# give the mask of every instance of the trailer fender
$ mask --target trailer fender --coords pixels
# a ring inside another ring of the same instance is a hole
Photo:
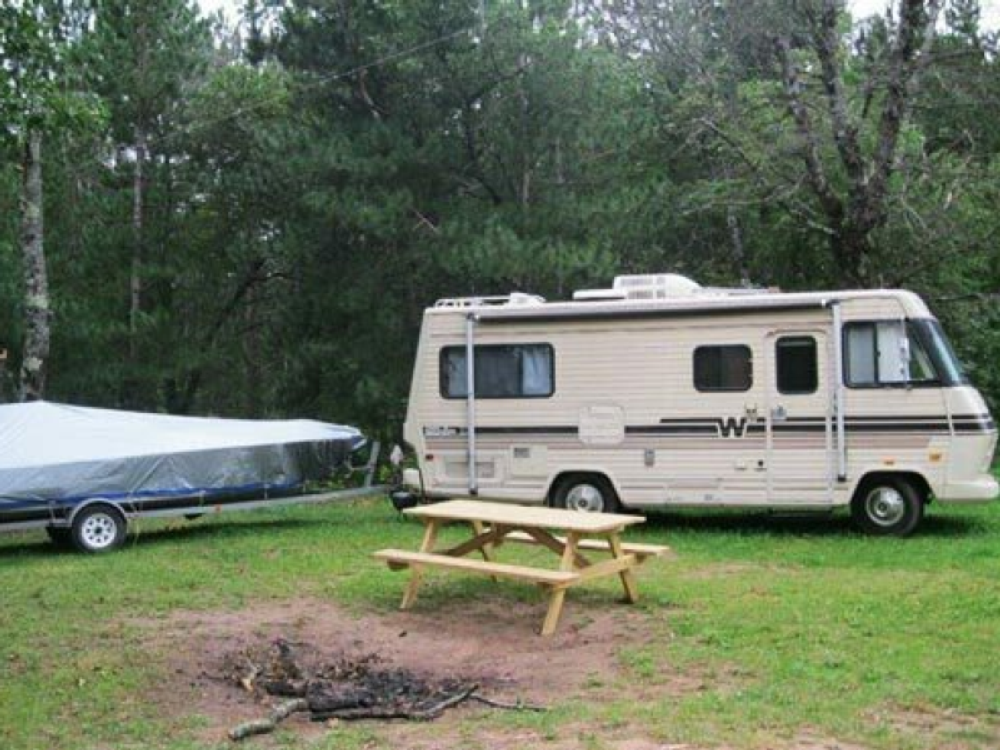
[[[62,526],[71,527],[76,517],[86,508],[96,505],[105,505],[113,507],[116,510],[125,518],[127,523],[132,518],[138,513],[128,511],[120,502],[106,498],[100,497],[93,497],[76,504],[70,509],[64,522],[57,525]]]

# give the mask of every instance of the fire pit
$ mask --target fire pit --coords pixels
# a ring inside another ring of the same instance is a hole
[[[298,657],[299,645],[278,637],[271,642],[232,653],[226,659],[226,681],[251,693],[260,699],[281,698],[286,700],[274,706],[268,717],[243,723],[230,730],[229,736],[234,742],[253,735],[272,732],[279,723],[295,713],[308,713],[312,721],[377,719],[381,720],[400,719],[426,722],[438,718],[448,709],[470,700],[496,708],[539,711],[543,708],[522,703],[503,703],[478,694],[480,685],[473,680],[427,678],[387,664],[375,653],[355,658],[342,657],[310,668]]]

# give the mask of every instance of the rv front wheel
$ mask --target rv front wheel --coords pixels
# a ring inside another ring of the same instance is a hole
[[[126,520],[122,513],[114,506],[101,504],[88,506],[80,511],[73,520],[71,530],[72,542],[78,551],[90,553],[98,553],[110,551],[122,545],[126,536]]]
[[[851,508],[853,521],[865,532],[876,535],[891,536],[907,536],[915,530],[923,518],[924,502],[920,493],[910,481],[901,477],[881,477],[874,480],[866,482],[856,492]]]
[[[613,513],[619,510],[619,502],[613,488],[607,480],[602,477],[594,475],[578,475],[567,477],[558,484],[553,496],[553,503],[555,507],[584,512],[599,512]]]

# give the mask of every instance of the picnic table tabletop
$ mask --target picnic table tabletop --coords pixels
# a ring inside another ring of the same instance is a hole
[[[582,513],[578,511],[535,506],[527,506],[510,503],[487,502],[470,500],[451,500],[404,510],[407,515],[428,519],[467,521],[506,526],[559,529],[580,534],[598,534],[618,531],[628,526],[645,522],[645,518],[641,516],[601,513]]]

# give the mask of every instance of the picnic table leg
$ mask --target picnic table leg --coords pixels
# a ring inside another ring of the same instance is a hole
[[[493,543],[487,543],[480,549],[484,560],[489,562],[494,560],[493,547]],[[482,535],[486,531],[483,522],[478,520],[473,520],[471,523],[473,530],[476,536]]]
[[[566,594],[566,586],[554,587],[551,593],[549,607],[541,631],[541,636],[550,636],[555,630],[558,623]],[[573,571],[577,552],[577,546],[579,538],[575,532],[568,532],[560,564],[560,571]]]
[[[625,592],[625,598],[630,603],[636,603],[638,599],[638,590],[633,569],[629,567],[619,573]],[[618,532],[613,532],[608,534],[608,541],[613,557],[617,559],[624,557],[624,553],[621,544]]]
[[[423,576],[423,567],[415,564],[411,566],[411,577],[404,594],[400,608],[404,610],[409,608],[414,604]],[[423,539],[420,548],[420,552],[432,552],[437,537],[438,525],[437,519],[426,519]]]
[[[494,546],[491,542],[483,545],[480,551],[484,560],[490,562],[495,561]],[[471,523],[475,536],[480,536],[485,532],[485,528],[483,522],[479,520],[473,520]],[[497,576],[489,576],[494,583],[499,581]]]

